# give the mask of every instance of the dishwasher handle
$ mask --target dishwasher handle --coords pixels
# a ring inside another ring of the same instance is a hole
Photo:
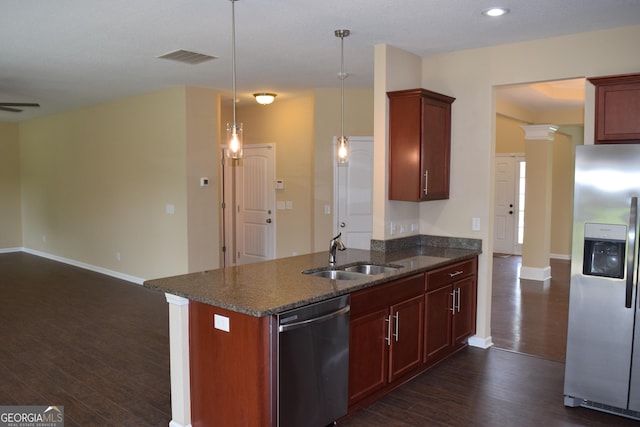
[[[321,316],[316,317],[302,321],[283,325],[278,326],[278,330],[280,333],[308,326],[308,325],[328,320],[349,312],[350,310],[350,305],[347,305],[333,312],[328,313]]]

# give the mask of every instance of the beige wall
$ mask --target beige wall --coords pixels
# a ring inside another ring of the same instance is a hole
[[[570,135],[560,132],[556,132],[552,146],[552,156],[553,160],[552,175],[551,218],[550,255],[554,257],[569,259],[571,253],[573,211],[574,163],[575,143]]]
[[[22,246],[21,205],[20,188],[20,177],[19,130],[18,123],[0,123],[0,252],[2,248],[18,248]]]
[[[215,122],[215,93],[200,93],[197,89],[174,88],[134,97],[20,123],[21,175],[24,248],[142,279],[189,272],[189,254],[198,253],[198,244],[202,244],[211,267],[218,266],[217,251],[202,241],[217,238],[208,228],[202,230],[202,240],[189,246],[189,236],[198,235],[198,220],[188,234],[188,188],[195,186],[193,176],[209,168],[207,160],[197,167],[195,160],[188,166],[187,157],[193,160],[199,153],[198,144],[210,144],[215,137],[215,128],[206,124],[202,130],[202,118],[186,118],[190,101],[195,109],[205,105]],[[191,207],[195,209],[208,204],[206,214],[217,226],[218,216],[211,204],[196,200]],[[217,200],[215,181],[209,198]],[[174,205],[175,214],[167,214],[167,205]],[[198,168],[192,175],[187,172],[189,166]],[[193,266],[205,265],[203,261],[195,260]],[[211,169],[212,178],[218,171]]]
[[[480,238],[483,242],[483,252],[479,264],[478,313],[478,337],[490,338],[492,225],[493,209],[493,160],[495,153],[495,123],[494,86],[579,77],[631,73],[640,70],[640,58],[637,54],[636,40],[640,39],[640,25],[622,28],[450,53],[424,57],[417,69],[422,75],[420,86],[455,97],[452,125],[451,188],[449,200],[440,202],[426,202],[419,204],[420,233]],[[376,147],[384,145],[385,128],[379,131],[378,126],[385,126],[386,101],[379,92],[376,84],[375,104]],[[593,87],[587,84],[585,111],[585,144],[593,140]],[[376,55],[376,73],[383,72],[393,65],[388,56]],[[374,224],[382,219],[383,225],[395,220],[392,208],[387,212],[377,214]],[[481,231],[471,232],[471,217],[480,217]],[[377,178],[374,183],[376,192],[384,194],[386,182]],[[406,78],[404,88],[415,87],[416,83],[412,78]],[[380,165],[385,161],[378,158],[375,165]]]
[[[310,91],[307,95],[286,99],[277,99],[272,105],[260,105],[255,102],[236,105],[236,121],[243,124],[245,145],[258,144],[276,144],[276,179],[284,179],[285,186],[284,190],[276,190],[276,201],[291,201],[293,209],[287,210],[276,210],[276,257],[283,257],[311,252],[312,242],[312,192],[310,191],[313,173],[313,97]],[[229,111],[225,111],[222,124],[226,131],[226,123],[232,120]]]
[[[333,138],[340,135],[340,89],[317,89],[314,93],[314,183],[313,217],[314,241],[313,252],[328,250],[329,240],[333,237],[335,225],[333,221],[335,208],[333,204],[333,170],[335,163],[335,153],[333,149]],[[344,115],[344,131],[346,136],[373,136],[373,89],[349,89],[345,88]],[[332,214],[328,215],[324,213],[324,205],[332,205]]]
[[[221,265],[220,258],[220,231],[218,220],[220,216],[219,191],[218,179],[219,173],[219,159],[217,139],[219,122],[219,98],[216,91],[199,88],[187,87],[185,92],[186,98],[186,121],[187,187],[188,265],[189,272],[201,271],[216,268]],[[205,187],[200,187],[200,180],[203,176],[209,179],[209,185]]]
[[[333,205],[333,137],[340,133],[340,88],[313,90],[302,96],[291,98],[279,98],[271,105],[263,106],[253,102],[249,104],[237,103],[235,119],[243,124],[245,144],[257,144],[276,143],[276,178],[285,180],[285,190],[276,190],[276,201],[292,201],[293,210],[277,210],[276,230],[276,257],[282,257],[326,250],[333,231],[333,215],[324,214],[324,205]],[[373,91],[369,89],[345,89],[345,134],[353,136],[373,136]],[[231,119],[231,107],[224,107],[221,119],[221,131]]]

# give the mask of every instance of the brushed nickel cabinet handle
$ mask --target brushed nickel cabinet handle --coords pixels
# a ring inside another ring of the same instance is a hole
[[[399,312],[396,312],[395,316],[394,314],[395,322],[395,333],[394,335],[396,343],[399,339]]]
[[[388,315],[386,319],[385,320],[387,323],[387,334],[385,338],[385,342],[386,341],[388,346],[390,346],[391,342],[391,315]]]

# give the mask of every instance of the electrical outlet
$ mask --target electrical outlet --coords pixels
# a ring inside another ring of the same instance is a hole
[[[406,224],[401,224],[400,227],[400,231],[401,235],[402,233],[406,233],[408,230],[409,226]]]

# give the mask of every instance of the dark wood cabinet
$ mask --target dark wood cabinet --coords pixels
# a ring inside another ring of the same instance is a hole
[[[389,200],[422,201],[448,199],[449,194],[451,116],[451,106],[455,98],[424,89],[414,89],[388,92],[389,104]]]
[[[419,274],[352,293],[351,300],[350,350],[349,361],[349,406],[353,405],[368,397],[377,396],[377,393],[384,393],[393,383],[402,379],[422,366],[424,311],[424,274]]]
[[[477,286],[477,258],[472,259],[431,271],[426,273],[425,318],[424,363],[429,366],[438,362],[467,344],[467,338],[475,333]]]
[[[626,143],[640,143],[640,73],[614,76],[595,77],[587,79],[595,86],[595,144]]]

